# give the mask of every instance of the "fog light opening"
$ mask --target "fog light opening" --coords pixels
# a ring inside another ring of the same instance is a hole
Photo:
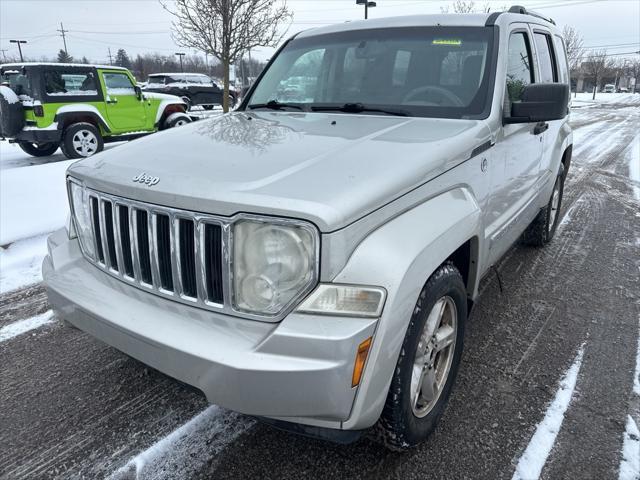
[[[372,337],[369,337],[359,345],[357,350],[352,378],[352,387],[357,387],[360,383],[366,361],[370,348],[372,341]]]

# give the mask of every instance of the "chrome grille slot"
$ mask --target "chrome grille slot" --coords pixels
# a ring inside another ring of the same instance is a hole
[[[178,220],[178,234],[179,238],[178,247],[179,251],[178,253],[182,290],[182,294],[188,297],[197,298],[196,263],[195,237],[196,233],[194,227],[194,222],[191,220],[180,218]]]
[[[223,251],[222,244],[222,229],[220,225],[207,223],[204,227],[204,269],[205,275],[206,297],[207,301],[215,304],[219,304],[223,303],[223,280],[222,255]]]
[[[134,267],[133,262],[129,216],[129,208],[124,205],[118,205],[118,219],[120,244],[122,253],[123,273],[129,277],[134,278]]]
[[[156,259],[158,267],[160,288],[170,292],[174,290],[173,276],[172,271],[172,250],[171,246],[172,242],[171,220],[169,216],[164,214],[155,214],[156,252]]]
[[[113,211],[113,207],[111,201],[103,201],[104,217],[104,227],[107,249],[109,260],[109,265],[113,270],[118,271],[118,262],[116,250],[116,244],[114,228]]]
[[[140,274],[140,280],[148,285],[152,285],[153,283],[151,268],[149,241],[149,228],[148,215],[146,211],[137,209],[136,211],[135,209],[137,246],[137,252],[139,260]]]
[[[100,214],[99,201],[96,197],[92,196],[90,197],[91,209],[91,215],[93,227],[94,240],[95,240],[97,256],[98,259],[102,264],[106,264],[104,254],[102,240],[102,231],[100,223]]]

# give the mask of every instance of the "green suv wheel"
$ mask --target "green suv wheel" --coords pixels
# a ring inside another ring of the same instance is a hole
[[[42,157],[49,156],[56,152],[59,147],[58,143],[35,143],[20,141],[22,142],[18,142],[19,147],[26,153],[32,156],[37,157]]]
[[[85,158],[101,151],[105,144],[99,131],[94,125],[84,122],[80,123],[74,123],[65,129],[61,146],[62,150],[66,157],[70,159],[81,158]]]

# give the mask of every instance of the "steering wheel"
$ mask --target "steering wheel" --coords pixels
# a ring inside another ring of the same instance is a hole
[[[403,98],[402,103],[407,104],[416,97],[427,92],[433,93],[449,101],[454,106],[461,107],[465,106],[461,99],[457,95],[446,89],[441,87],[430,85],[425,85],[412,90]],[[431,105],[440,105],[430,102],[425,102]]]

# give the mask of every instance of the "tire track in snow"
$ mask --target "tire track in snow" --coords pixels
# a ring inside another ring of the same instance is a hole
[[[563,422],[565,413],[571,402],[582,363],[584,348],[584,343],[578,351],[572,364],[563,376],[554,399],[548,407],[544,418],[538,425],[534,434],[519,461],[512,480],[527,480],[538,479],[554,444]]]

